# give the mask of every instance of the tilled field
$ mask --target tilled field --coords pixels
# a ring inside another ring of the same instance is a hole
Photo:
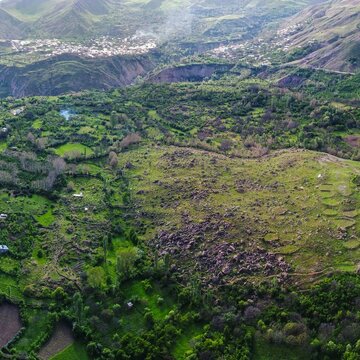
[[[20,319],[19,310],[17,306],[6,303],[0,305],[0,348],[6,345],[20,330],[22,325]]]

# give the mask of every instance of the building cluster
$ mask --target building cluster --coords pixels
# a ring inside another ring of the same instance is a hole
[[[154,39],[148,37],[132,36],[133,37],[122,38],[102,37],[83,42],[68,42],[57,39],[18,40],[11,40],[12,51],[19,53],[37,54],[48,57],[65,54],[74,54],[89,58],[108,57],[119,55],[135,55],[147,53],[158,46]]]
[[[305,23],[299,23],[286,26],[280,29],[270,38],[258,38],[254,40],[249,40],[236,42],[232,42],[227,44],[223,44],[216,48],[210,51],[210,55],[222,58],[245,62],[254,65],[260,66],[264,65],[267,66],[273,63],[274,56],[278,54],[286,53],[290,50],[297,47],[292,40],[292,36],[300,31],[304,28]],[[314,38],[307,43],[310,45],[315,42]]]
[[[240,60],[251,64],[258,65],[271,65],[271,57],[269,51],[269,43],[263,39],[259,39],[255,41],[245,41],[238,43],[233,43],[225,45],[222,45],[212,50],[211,54],[221,58],[225,58],[235,60]]]

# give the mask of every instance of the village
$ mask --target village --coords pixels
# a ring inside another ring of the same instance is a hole
[[[220,46],[210,51],[210,55],[222,58],[233,60],[238,60],[243,61],[250,64],[257,65],[266,66],[271,65],[270,44],[262,39],[259,39],[255,41],[250,40],[239,43],[234,43]]]
[[[288,53],[292,49],[296,47],[291,40],[291,35],[301,30],[304,25],[305,24],[299,23],[294,25],[287,25],[279,29],[270,37],[266,36],[244,41],[231,43],[227,44],[223,44],[209,52],[212,55],[217,57],[240,61],[259,66],[271,66],[280,54],[281,55]]]
[[[11,48],[14,53],[21,53],[34,54],[46,57],[44,58],[66,54],[75,54],[80,56],[89,58],[108,57],[120,55],[138,55],[147,53],[158,46],[156,42],[153,38],[150,38],[145,36],[133,35],[135,36],[124,38],[114,38],[105,36],[87,41],[83,42],[68,41],[64,41],[57,39],[15,40],[11,40]]]

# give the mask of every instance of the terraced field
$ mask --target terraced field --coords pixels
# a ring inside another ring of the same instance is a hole
[[[75,143],[70,143],[61,146],[55,150],[55,154],[65,157],[70,157],[78,155],[85,157],[93,154],[93,151],[88,147],[84,145]]]
[[[123,165],[130,161],[134,167],[125,173],[130,179],[133,194],[138,211],[144,215],[141,222],[144,230],[143,238],[157,247],[161,254],[170,253],[183,267],[186,263],[188,275],[199,269],[206,270],[203,274],[205,283],[238,281],[239,273],[253,281],[261,281],[264,275],[281,277],[286,273],[286,279],[297,283],[312,281],[330,272],[341,270],[346,265],[347,270],[356,269],[358,265],[360,229],[358,214],[360,197],[352,178],[360,172],[360,165],[356,162],[347,161],[328,155],[302,151],[282,151],[259,160],[230,159],[221,155],[184,148],[168,147],[144,147],[138,150],[125,153],[120,160]],[[284,258],[289,267],[285,268],[273,258],[259,268],[255,261],[238,265],[232,259],[234,250],[238,251],[277,255]],[[216,254],[216,261],[210,261],[212,253]],[[219,279],[210,277],[219,272]],[[214,233],[207,233],[211,227]]]

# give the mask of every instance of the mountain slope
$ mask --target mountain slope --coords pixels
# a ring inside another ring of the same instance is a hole
[[[100,0],[74,0],[70,1],[64,0],[54,0],[47,2],[40,0],[32,0],[25,2],[24,0],[15,2],[4,2],[3,7],[8,14],[12,14],[17,19],[21,19],[29,24],[33,34],[37,35],[37,37],[71,37],[82,36],[89,32],[92,27],[101,17],[109,12],[109,2]],[[6,29],[0,28],[0,35],[6,33]],[[13,37],[21,35],[15,33]],[[16,29],[20,26],[14,27]]]
[[[11,39],[15,37],[19,37],[23,34],[24,25],[21,21],[15,18],[7,12],[4,10],[0,9],[0,38],[7,39]]]
[[[96,0],[6,0],[0,3],[0,7],[17,19],[31,25],[31,32],[25,35],[34,35],[38,37],[82,37],[86,35],[98,35],[112,33],[119,29],[122,34],[126,32],[126,36],[131,35],[138,30],[154,32],[160,37],[172,38],[178,35],[188,36],[190,32],[194,37],[217,38],[231,35],[236,37],[250,27],[254,33],[252,22],[259,22],[259,17],[272,20],[292,15],[306,6],[320,0],[304,0],[297,2],[290,0],[273,0],[269,2],[261,2],[257,0],[230,0],[225,2],[217,0],[162,0],[124,1]],[[93,25],[101,23],[95,29]],[[136,30],[128,32],[135,26]],[[247,23],[250,18],[250,24]]]
[[[333,1],[311,7],[306,9],[294,17],[285,25],[286,27],[297,26],[298,30],[289,37],[289,43],[292,49],[300,47],[305,48],[312,44],[316,44],[313,51],[301,58],[298,63],[311,66],[325,68],[338,71],[354,72],[360,68],[360,3],[356,0],[335,0]]]
[[[5,9],[9,13],[13,16],[20,20],[24,21],[31,22],[35,21],[41,17],[44,16],[51,11],[59,4],[64,3],[64,0],[5,0],[2,2],[0,2],[1,7]]]
[[[104,15],[108,12],[108,4],[106,1],[96,0],[76,0],[69,3],[67,1],[60,4],[50,13],[40,19],[33,25],[34,31],[40,34],[50,34],[57,37],[72,37],[85,35],[99,19],[98,17]]]
[[[78,9],[84,12],[87,12],[94,15],[104,15],[108,13],[109,11],[109,4],[107,0],[76,0],[73,6]]]

